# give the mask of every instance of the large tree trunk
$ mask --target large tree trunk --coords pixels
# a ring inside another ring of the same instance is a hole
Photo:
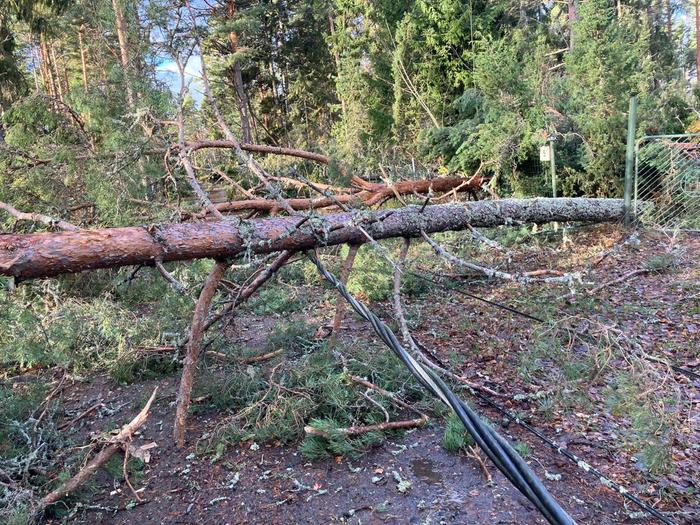
[[[127,26],[121,0],[112,0],[112,3],[115,15],[115,22],[120,52],[120,60],[123,71],[124,85],[127,98],[127,102],[129,109],[134,110],[136,106],[133,88],[131,78],[130,62],[127,37]]]
[[[270,253],[285,250],[294,252],[320,246],[367,242],[363,229],[376,239],[419,236],[422,230],[428,233],[465,229],[469,227],[490,227],[507,224],[579,221],[600,222],[622,220],[625,205],[621,199],[541,198],[537,199],[510,199],[419,207],[415,206],[374,212],[338,213],[322,216],[322,223],[290,216],[243,221],[240,228],[237,222],[225,220],[203,222],[85,230],[74,232],[0,235],[0,275],[13,276],[20,279],[52,276],[92,269],[151,263],[204,258],[231,258],[248,250],[254,253]]]
[[[578,20],[577,8],[576,4],[577,0],[567,0],[568,12],[569,36],[569,52],[574,51],[575,39],[575,25]]]
[[[249,108],[249,101],[244,87],[240,62],[235,58],[229,72],[237,100],[242,132],[243,142],[253,142],[252,132],[248,108]],[[238,37],[236,32],[230,32],[228,36],[229,40],[229,45],[231,53],[235,55],[238,51]],[[236,10],[235,0],[227,0],[227,20],[233,20]]]
[[[88,92],[88,81],[87,58],[87,50],[84,43],[84,25],[81,25],[78,31],[79,54],[80,54],[82,77],[82,81],[84,93],[87,94]]]
[[[700,0],[695,0],[695,26],[696,48],[696,82],[700,84]]]
[[[51,58],[45,36],[42,34],[40,37],[40,50],[42,70],[42,75],[44,78],[45,88],[49,97],[53,98],[57,98],[57,92],[53,74],[53,67],[51,62]]]
[[[53,66],[53,77],[55,80],[57,98],[62,102],[64,102],[64,87],[62,81],[61,74],[56,56],[55,49],[55,42],[48,42],[48,48],[50,55],[51,62]]]

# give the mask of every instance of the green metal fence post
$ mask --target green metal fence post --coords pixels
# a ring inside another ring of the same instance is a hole
[[[634,184],[634,178],[633,178],[635,158],[635,142],[637,114],[637,96],[631,96],[629,103],[627,141],[625,164],[624,197],[625,216],[624,220],[626,225],[630,225],[632,221],[632,195]]]
[[[552,197],[555,198],[557,197],[557,190],[556,169],[554,149],[554,141],[551,137],[549,142],[550,156],[550,167],[551,175],[552,193]]]

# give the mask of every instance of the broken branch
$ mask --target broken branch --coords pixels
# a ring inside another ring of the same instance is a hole
[[[120,449],[127,445],[137,430],[143,425],[147,418],[151,406],[156,396],[158,388],[156,387],[150,397],[146,404],[133,420],[122,428],[118,434],[109,439],[106,446],[84,467],[74,476],[63,484],[57,489],[49,493],[40,500],[35,509],[35,514],[40,514],[50,505],[57,502],[75,491],[83,484],[100,468]]]
[[[78,231],[79,228],[68,222],[45,215],[31,212],[23,212],[18,210],[8,203],[0,202],[0,208],[15,218],[19,220],[34,222],[38,222],[46,225],[52,227],[67,231]]]
[[[199,357],[201,343],[204,331],[203,327],[206,321],[212,299],[227,267],[227,262],[218,259],[214,265],[208,276],[195,307],[190,334],[189,343],[183,365],[183,369],[177,397],[177,403],[173,435],[178,448],[182,448],[184,444],[187,414],[191,401],[191,396],[196,365]]]

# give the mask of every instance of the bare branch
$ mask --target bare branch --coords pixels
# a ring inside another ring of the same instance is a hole
[[[186,356],[183,365],[183,369],[177,397],[176,415],[173,433],[176,444],[181,449],[184,445],[187,415],[189,409],[195,369],[199,356],[204,327],[213,297],[227,267],[227,262],[219,260],[214,265],[208,276],[195,307]]]
[[[181,283],[171,274],[167,271],[160,260],[155,260],[154,264],[156,268],[166,281],[172,285],[178,293],[182,294],[182,295],[186,294],[186,290],[185,286]]]
[[[410,238],[404,238],[400,251],[398,260],[394,269],[393,284],[393,303],[395,315],[399,323],[401,333],[405,344],[408,344],[415,353],[420,353],[410,333],[403,309],[400,292],[401,288],[401,280],[402,270],[411,242]]]
[[[608,281],[603,283],[587,292],[590,296],[605,288],[612,285],[618,284],[632,278],[645,273],[650,273],[652,270],[648,268],[643,268],[630,271],[619,277]]]
[[[495,278],[517,282],[522,284],[541,283],[554,283],[571,285],[575,282],[581,282],[582,278],[580,272],[570,273],[548,277],[538,277],[544,273],[549,273],[549,270],[537,270],[532,272],[512,274],[495,269],[482,266],[475,263],[469,262],[455,256],[448,252],[441,246],[434,241],[422,230],[420,235],[426,240],[436,253],[452,263],[469,269],[485,275],[490,278]]]
[[[78,231],[80,228],[68,222],[38,213],[30,212],[21,212],[8,203],[0,202],[0,208],[15,218],[19,220],[43,223],[48,226],[58,228],[67,231]]]
[[[373,432],[400,429],[415,428],[423,426],[427,423],[427,417],[420,417],[422,418],[400,421],[391,421],[373,425],[361,426],[353,426],[334,429],[334,432],[350,436],[363,434]],[[322,437],[327,439],[331,437],[330,433],[324,431],[309,425],[304,427],[305,434]]]
[[[202,140],[198,141],[185,143],[184,147],[188,150],[192,152],[202,149],[214,148],[215,149],[236,149],[237,147],[244,151],[259,153],[296,157],[321,163],[326,165],[330,163],[330,158],[322,154],[298,149],[248,143],[238,143],[231,140]]]
[[[158,390],[157,386],[144,407],[131,422],[124,426],[117,435],[108,440],[108,444],[84,467],[73,477],[59,487],[42,498],[35,509],[35,514],[40,514],[50,505],[71,494],[83,484],[119,450],[128,444],[137,430],[143,425],[147,418],[151,406],[155,399]]]
[[[331,328],[332,332],[327,347],[332,349],[335,345],[337,340],[345,310],[345,302],[341,294],[337,292],[336,297],[336,309]],[[348,254],[341,269],[339,278],[342,284],[346,284],[353,266],[360,245],[352,244],[349,248]]]

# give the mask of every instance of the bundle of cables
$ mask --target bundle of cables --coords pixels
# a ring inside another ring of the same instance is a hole
[[[440,377],[417,361],[402,345],[391,329],[363,304],[355,299],[341,282],[327,270],[315,254],[309,251],[308,256],[323,277],[332,284],[357,313],[370,323],[378,336],[388,346],[425,388],[447,405],[454,411],[476,443],[493,463],[518,490],[528,498],[549,523],[557,525],[574,525],[575,521],[560,506],[549,493],[541,481],[508,442],[487,424],[465,403],[456,396]]]

